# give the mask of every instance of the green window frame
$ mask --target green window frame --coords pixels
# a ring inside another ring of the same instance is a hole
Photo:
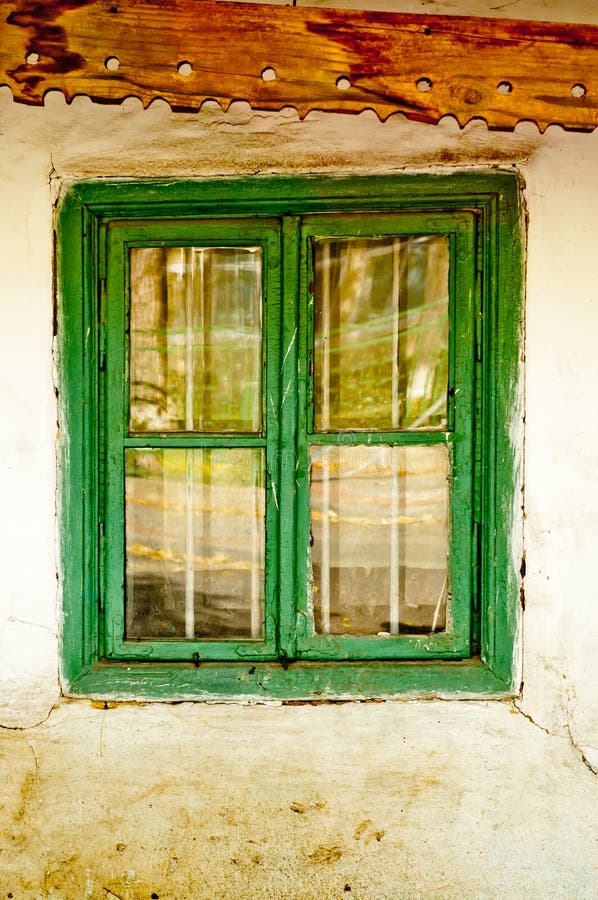
[[[517,670],[516,639],[519,609],[520,447],[519,377],[522,340],[522,218],[519,180],[513,172],[491,172],[440,176],[278,177],[183,181],[86,181],[67,188],[57,214],[59,390],[60,399],[61,568],[64,616],[62,670],[66,694],[173,699],[194,698],[301,699],[446,694],[503,696],[513,692]],[[131,638],[125,625],[125,458],[139,452],[252,451],[264,459],[265,529],[265,588],[262,632],[247,638]],[[368,447],[399,454],[415,447],[435,448],[449,461],[448,568],[450,607],[445,629],[426,633],[330,633],[328,627],[315,628],[310,550],[310,458]],[[445,240],[449,251],[448,304],[447,422],[439,428],[320,427],[314,417],[316,399],[314,285],[316,248],[336,242],[407,240],[423,236]],[[130,259],[136,248],[258,248],[262,259],[262,426],[253,430],[136,432],[129,427]]]

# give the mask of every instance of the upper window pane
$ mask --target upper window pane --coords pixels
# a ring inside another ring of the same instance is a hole
[[[318,432],[350,430],[441,430],[447,427],[449,248],[447,237],[412,236],[406,237],[319,239],[315,243],[315,304],[314,429]]]
[[[253,247],[180,247],[131,249],[130,258],[130,374],[129,429],[135,432],[227,432],[260,433],[262,425],[262,248]]]

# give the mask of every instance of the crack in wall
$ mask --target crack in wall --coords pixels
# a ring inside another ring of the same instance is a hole
[[[598,775],[598,767],[592,764],[592,763],[588,758],[582,748],[577,742],[573,735],[570,723],[569,721],[564,726],[573,747],[578,754],[582,762],[590,771],[594,775]]]
[[[522,709],[518,702],[514,701],[511,706],[534,726],[548,736],[568,741],[586,768],[594,775],[598,775],[598,770],[587,757],[583,750],[574,737],[572,731],[570,721],[565,722],[562,727],[565,734],[560,734],[545,727],[535,720],[532,715]]]
[[[38,728],[48,722],[53,712],[57,709],[60,704],[55,702],[51,707],[47,714],[41,719],[33,724],[27,725],[11,725],[0,723],[0,735],[2,731],[28,731],[35,728]]]
[[[39,762],[35,746],[32,740],[28,739],[27,743],[28,743],[32,753],[34,764],[34,782],[37,789],[39,783],[38,776],[39,766]]]

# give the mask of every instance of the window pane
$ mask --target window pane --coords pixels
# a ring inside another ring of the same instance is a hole
[[[311,446],[311,521],[315,619],[317,633],[374,635],[379,633],[407,634],[443,631],[446,626],[448,531],[448,451],[443,445],[398,447],[349,446]]]
[[[444,429],[447,422],[448,328],[448,284],[449,250],[447,237],[417,236],[362,239],[318,240],[315,244],[315,322],[314,427],[317,432],[357,430]]]
[[[262,305],[261,247],[229,248],[172,247],[132,249],[130,257],[131,303],[130,320],[130,430],[137,432],[178,431],[258,433],[261,429]]]
[[[126,450],[126,637],[134,638],[263,638],[264,559],[264,452],[262,448],[237,448],[233,449],[200,449]]]

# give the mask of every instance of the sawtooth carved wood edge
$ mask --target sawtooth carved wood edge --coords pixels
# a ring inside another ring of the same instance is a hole
[[[462,127],[473,118],[483,118],[491,128],[511,130],[521,120],[533,120],[542,131],[551,123],[582,131],[592,131],[598,123],[598,27],[523,21],[263,5],[205,0],[85,0],[71,3],[0,0],[0,84],[9,86],[16,101],[40,106],[47,91],[60,90],[69,102],[79,94],[99,102],[118,103],[132,95],[146,106],[157,97],[166,100],[175,111],[197,111],[206,99],[216,100],[225,111],[233,100],[245,100],[256,110],[274,110],[293,106],[301,118],[314,109],[356,114],[372,108],[383,121],[395,112],[422,122],[435,123],[445,115],[454,116]]]

